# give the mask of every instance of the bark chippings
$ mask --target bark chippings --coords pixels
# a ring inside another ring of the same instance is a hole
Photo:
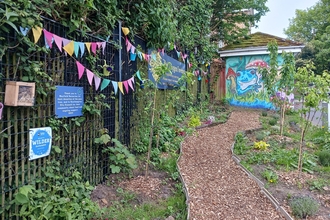
[[[182,145],[182,154],[178,163],[179,170],[187,189],[188,198],[189,216],[191,220],[208,219],[219,219],[223,220],[228,219],[261,219],[265,220],[284,219],[276,210],[272,204],[268,199],[261,191],[259,187],[235,162],[232,158],[231,149],[235,134],[239,131],[254,129],[260,127],[259,118],[259,112],[246,110],[236,110],[231,115],[227,123],[205,128],[199,130],[193,135],[186,138]]]

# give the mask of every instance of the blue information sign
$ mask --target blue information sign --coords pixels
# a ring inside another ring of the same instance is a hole
[[[82,110],[84,103],[84,94],[83,87],[61,86],[56,86],[55,97],[55,114],[58,118],[82,116],[83,115]]]
[[[44,157],[49,155],[50,154],[52,139],[52,129],[49,127],[44,127],[40,128],[34,128],[29,130],[30,147],[30,151],[29,160],[33,160],[35,159]]]
[[[172,66],[172,71],[171,69],[172,74],[170,73],[167,74],[158,81],[157,87],[160,89],[174,89],[174,88],[179,86],[178,83],[179,78],[185,73],[185,64],[169,56],[165,53],[164,54],[160,53],[159,53],[161,57],[163,62],[170,62]],[[149,67],[148,73],[148,77],[152,82],[156,83],[152,72],[150,66]],[[153,55],[150,62],[153,62]],[[152,54],[150,49],[148,54]]]

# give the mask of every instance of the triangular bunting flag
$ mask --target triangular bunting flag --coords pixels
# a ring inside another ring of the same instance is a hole
[[[123,83],[122,82],[118,82],[118,86],[119,90],[123,93],[121,94],[124,94],[123,87]]]
[[[87,77],[90,85],[92,85],[93,77],[94,77],[94,73],[92,72],[88,69],[86,69]]]
[[[80,62],[76,61],[76,63],[78,71],[78,76],[79,80],[80,80],[84,72],[85,68]]]
[[[163,47],[161,51],[162,53],[164,56],[165,49]]]
[[[32,28],[34,39],[34,43],[37,43],[42,33],[42,28],[38,27],[34,28]]]
[[[97,44],[98,43],[93,42],[91,44],[91,50],[96,56]]]
[[[78,57],[80,45],[79,46],[79,42],[74,41],[74,52],[76,57]]]
[[[85,44],[83,42],[79,42],[80,51],[81,53],[81,58],[83,56],[85,49]]]
[[[49,48],[52,48],[53,38],[53,34],[44,29],[43,30],[43,31],[45,39],[46,46],[47,48],[47,44]]]
[[[100,88],[101,91],[105,89],[110,83],[111,81],[108,79],[103,79],[101,85],[101,90]]]
[[[126,44],[126,48],[128,53],[130,49],[131,49],[132,45],[127,39]]]
[[[139,51],[137,51],[137,54],[141,61],[142,61],[142,53]]]
[[[118,88],[118,83],[114,81],[111,81],[114,88],[115,96],[117,94]]]
[[[134,84],[134,77],[132,77],[128,80],[127,80],[129,87],[134,91],[133,85],[132,84],[132,80]]]
[[[24,28],[20,26],[20,30],[24,37],[25,36],[26,36],[28,32],[30,29],[31,28],[27,27]]]
[[[104,42],[106,41],[102,42],[102,50],[104,56],[106,46],[106,42]]]
[[[135,54],[133,53],[135,53],[135,48],[136,50],[135,46],[132,45],[131,48],[131,53]]]
[[[54,34],[53,35],[53,36],[55,43],[60,51],[61,53],[62,51],[62,46],[63,38],[58,36]]]
[[[134,77],[135,76],[131,77],[131,80],[134,85],[135,83]]]
[[[153,53],[151,56],[151,57],[155,62],[157,58],[156,56],[157,55]]]
[[[63,46],[65,46],[71,42],[72,41],[65,38],[62,38],[63,44]]]
[[[136,72],[136,74],[137,76],[140,81],[142,81],[142,78],[141,78],[139,70]]]
[[[129,34],[129,28],[125,27],[122,27],[122,30],[125,36]]]
[[[97,91],[99,87],[101,82],[101,78],[97,77],[99,76],[94,75],[95,91],[96,89]]]
[[[90,42],[86,42],[85,44],[88,51],[90,53],[91,42],[90,44]]]
[[[183,57],[185,60],[187,56],[187,54],[184,54]]]
[[[125,88],[127,93],[129,92],[129,89],[127,80],[122,82],[124,83],[123,84]]]
[[[178,51],[176,51],[177,53],[178,58],[180,58],[180,54],[182,54]]]
[[[96,42],[97,46],[97,49],[101,49],[102,45],[103,42]]]
[[[63,48],[71,57],[74,51],[74,41],[71,41],[71,42],[64,46]]]

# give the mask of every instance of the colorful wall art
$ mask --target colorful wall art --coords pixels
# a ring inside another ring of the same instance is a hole
[[[226,98],[231,105],[241,107],[252,108],[271,109],[275,109],[274,105],[270,102],[270,98],[267,94],[264,87],[262,77],[258,70],[259,67],[269,67],[269,55],[254,55],[252,56],[230,57],[226,59]],[[280,66],[283,64],[283,58],[279,55],[277,59]]]

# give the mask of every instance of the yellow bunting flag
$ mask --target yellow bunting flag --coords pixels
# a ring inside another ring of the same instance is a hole
[[[122,82],[118,82],[118,87],[123,94],[124,94],[123,87],[123,83]]]
[[[127,36],[129,33],[129,28],[123,27],[122,26],[122,30],[125,36]]]
[[[88,51],[90,53],[91,42],[90,44],[90,42],[86,42],[85,44]]]
[[[42,33],[42,28],[38,27],[34,28],[32,28],[34,38],[34,42],[37,43]]]
[[[64,46],[63,48],[71,57],[73,55],[74,51],[74,41],[71,41],[71,42]]]

